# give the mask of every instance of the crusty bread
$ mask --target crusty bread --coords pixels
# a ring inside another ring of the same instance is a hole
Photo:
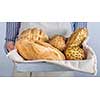
[[[65,43],[65,39],[64,37],[60,35],[56,35],[54,36],[49,40],[48,36],[40,29],[36,28],[30,28],[32,29],[28,29],[22,32],[19,36],[15,44],[16,48],[18,52],[24,59],[29,60],[36,60],[40,59],[53,60],[65,60],[65,55],[67,60],[80,60],[85,59],[85,53],[83,49],[81,48],[82,44],[87,37],[88,35],[87,29],[85,28],[80,28],[76,30],[76,31],[72,33],[72,35],[68,38],[67,43]],[[60,51],[64,51],[64,55],[62,52]],[[49,43],[46,42],[50,41],[49,42]]]
[[[82,44],[87,37],[88,36],[88,32],[86,28],[78,28],[80,29],[76,29],[76,31],[72,33],[73,34],[69,37],[67,42],[66,45],[67,46],[65,51],[66,59],[69,60],[81,60],[86,58],[85,55],[85,51],[81,48],[82,46]]]
[[[65,58],[64,54],[60,52],[60,51],[49,44],[45,42],[40,41],[32,42],[26,39],[21,39],[16,42],[16,47],[18,52],[24,59],[29,60],[45,59],[50,60],[64,60]]]
[[[25,30],[19,35],[18,39],[25,39],[26,38],[31,41],[39,41],[37,40],[47,41],[48,39],[47,33],[46,35],[41,29],[35,28],[30,28]]]
[[[61,51],[65,50],[66,44],[65,45],[65,40],[64,36],[60,35],[54,35],[54,36],[50,38],[49,43],[53,46]]]
[[[69,37],[67,42],[66,45],[68,47],[81,46],[84,40],[87,38],[88,34],[88,30],[85,28],[79,28],[77,29],[76,30],[76,31],[72,33],[73,34]]]

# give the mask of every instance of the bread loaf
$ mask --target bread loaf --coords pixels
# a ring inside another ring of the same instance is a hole
[[[64,60],[65,58],[64,54],[60,52],[60,51],[49,44],[45,42],[40,41],[32,42],[26,39],[21,39],[16,42],[16,47],[18,52],[24,59],[29,60],[45,59],[48,60]]]

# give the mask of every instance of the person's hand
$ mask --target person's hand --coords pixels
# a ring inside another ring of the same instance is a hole
[[[6,47],[8,51],[9,52],[15,48],[14,42],[13,41],[9,41],[6,43]]]

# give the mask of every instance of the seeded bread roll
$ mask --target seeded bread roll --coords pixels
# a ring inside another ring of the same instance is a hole
[[[85,39],[87,38],[88,34],[88,30],[85,28],[78,28],[75,32],[74,31],[70,37],[69,37],[67,42],[66,45],[68,47],[81,46]]]
[[[81,60],[85,59],[85,53],[83,49],[78,46],[76,47],[71,47],[67,48],[65,52],[66,58],[68,60]]]
[[[68,39],[67,43],[66,44],[66,50],[65,51],[66,59],[71,60],[82,60],[86,58],[85,55],[86,57],[84,50],[80,47],[82,47],[82,44],[87,37],[88,35],[88,30],[85,28],[80,28],[78,29],[74,32],[72,34]]]

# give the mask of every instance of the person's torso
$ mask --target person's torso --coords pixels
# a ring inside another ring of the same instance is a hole
[[[69,35],[72,31],[71,27],[71,23],[67,22],[23,22],[21,23],[20,34],[23,30],[27,30],[26,29],[35,27],[36,29],[36,27],[41,29],[49,36],[53,36],[54,34],[58,34],[66,36],[70,36]]]

